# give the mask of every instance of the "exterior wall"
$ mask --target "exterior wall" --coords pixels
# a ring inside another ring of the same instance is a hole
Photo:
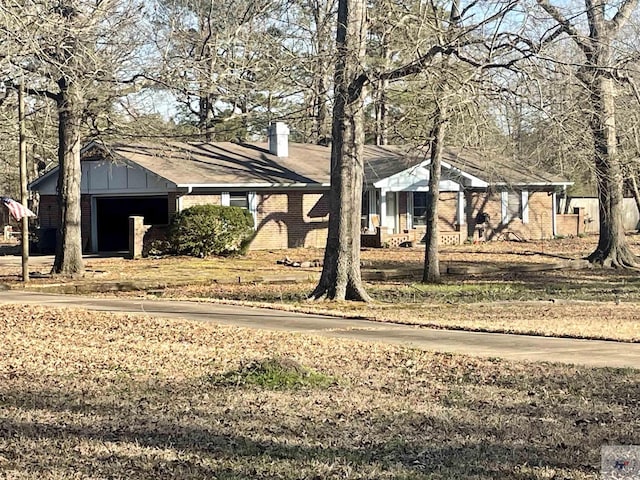
[[[212,194],[210,195],[185,195],[180,197],[181,207],[182,209],[186,209],[196,205],[205,205],[209,204],[216,205],[221,205],[221,194]],[[170,215],[176,211],[170,212],[169,211]],[[173,205],[177,204],[173,201]]]
[[[177,196],[175,192],[169,192],[168,195],[168,212],[169,222],[171,219],[172,215],[174,215],[177,211]]]
[[[329,204],[327,192],[312,192],[292,191],[288,192],[258,193],[257,198],[257,234],[251,245],[251,249],[280,249],[302,247],[325,247],[327,237]]]
[[[553,212],[555,207],[553,204],[553,196],[546,192],[530,192],[529,201],[529,222],[525,225],[520,224],[516,230],[521,232],[527,239],[548,239],[553,238]]]
[[[478,240],[508,239],[512,237],[524,239],[547,239],[553,237],[553,221],[552,217],[553,207],[553,196],[545,192],[529,192],[528,209],[529,222],[525,223],[519,218],[513,219],[507,224],[502,224],[502,205],[500,192],[478,192],[467,192],[467,208],[466,213],[469,237]],[[489,214],[490,219],[486,225],[481,223],[479,217],[483,213]]]
[[[49,232],[58,228],[60,224],[59,211],[56,195],[42,195],[40,198],[38,212],[38,218],[41,234],[49,236],[53,234],[53,240],[55,243],[55,234]],[[89,251],[91,248],[91,196],[82,194],[81,197],[81,227],[82,247],[83,251]],[[50,246],[51,237],[47,238],[47,250]]]
[[[251,245],[251,250],[270,249],[281,249],[301,247],[314,247],[323,248],[326,244],[328,225],[328,192],[279,191],[270,193],[257,193],[256,224],[256,235]],[[181,198],[182,208],[203,204],[221,204],[221,195],[217,193],[209,195],[186,195]]]
[[[438,225],[441,232],[451,232],[458,231],[457,218],[457,192],[440,192],[438,209],[439,221]],[[399,218],[400,232],[407,231],[407,203],[408,195],[412,192],[400,192],[399,197]],[[426,232],[426,226],[416,226],[414,230]]]
[[[570,197],[568,211],[573,212],[575,208],[583,208],[585,211],[585,233],[592,234],[599,233],[599,200],[595,197]],[[623,219],[623,223],[625,230],[632,231],[640,229],[640,213],[633,198],[624,198],[622,211]]]
[[[92,243],[91,240],[91,197],[88,195],[81,195],[81,226],[82,248],[84,252],[90,251]]]
[[[438,226],[440,232],[450,232],[459,230],[459,226],[457,223],[457,214],[458,196],[457,192],[440,192],[438,209],[439,219]]]
[[[571,214],[558,214],[556,218],[557,234],[564,236],[575,236],[585,234],[589,225],[589,220],[585,215],[585,210],[581,208],[574,209],[575,213]]]
[[[59,224],[59,211],[56,195],[41,195],[40,197],[38,211],[38,220],[41,229],[58,228]]]
[[[408,229],[407,216],[408,211],[407,210],[408,202],[408,198],[409,192],[399,192],[398,197],[398,203],[399,225],[399,232],[404,232]]]
[[[81,194],[106,194],[110,195],[125,194],[165,194],[176,187],[170,182],[165,180],[135,164],[122,162],[113,162],[109,160],[87,160],[81,159]],[[55,195],[57,186],[58,172],[52,172],[38,184],[37,191],[42,195]]]

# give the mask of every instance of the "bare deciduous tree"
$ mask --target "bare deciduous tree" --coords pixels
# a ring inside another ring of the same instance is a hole
[[[73,275],[83,272],[81,222],[81,176],[80,155],[82,126],[90,106],[98,101],[103,102],[117,93],[115,88],[124,76],[130,77],[135,66],[131,60],[141,36],[141,24],[139,15],[143,7],[134,1],[112,0],[93,2],[85,0],[35,1],[11,0],[0,5],[0,34],[8,45],[14,46],[10,55],[3,58],[4,70],[10,73],[13,83],[24,82],[28,94],[55,101],[57,113],[59,175],[57,187],[60,218],[53,272],[57,274]],[[108,101],[103,107],[109,109]]]
[[[615,5],[603,0],[585,0],[584,10],[563,12],[565,7],[554,6],[549,0],[537,0],[538,5],[553,19],[557,26],[550,34],[550,38],[568,37],[579,49],[585,60],[578,66],[577,75],[588,94],[588,109],[584,112],[587,116],[594,143],[594,159],[599,203],[600,225],[599,241],[595,251],[588,258],[592,263],[621,267],[635,266],[637,262],[626,241],[622,219],[623,191],[623,174],[617,134],[615,100],[618,78],[622,76],[620,70],[621,65],[616,54],[616,39],[638,4],[638,0],[625,0]],[[588,28],[581,32],[583,20]]]

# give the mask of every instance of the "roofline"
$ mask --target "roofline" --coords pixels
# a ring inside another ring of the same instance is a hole
[[[441,161],[441,166],[451,171],[456,173],[462,177],[467,179],[476,184],[475,186],[478,188],[486,188],[490,186],[490,183],[482,179],[463,170],[456,166],[445,161]]]
[[[28,190],[32,190],[34,186],[35,187],[36,187],[59,170],[59,165],[56,165],[54,168],[50,169],[50,170],[39,177],[30,182],[27,186]]]
[[[330,183],[234,183],[221,183],[217,184],[177,184],[176,188],[185,188],[189,189],[198,188],[214,188],[218,189],[241,188],[257,188],[316,188],[321,187],[326,188],[330,188]]]
[[[575,182],[499,182],[492,185],[501,186],[535,186],[539,187],[558,186],[567,186],[574,185]]]
[[[106,150],[108,148],[103,144],[98,142],[94,139],[88,143],[83,146],[80,151],[80,155],[81,155],[91,148],[95,146]]]

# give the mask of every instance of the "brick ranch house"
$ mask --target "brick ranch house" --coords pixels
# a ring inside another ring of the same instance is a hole
[[[129,215],[143,216],[148,225],[166,225],[173,213],[197,204],[235,205],[249,209],[253,216],[257,233],[251,249],[276,249],[298,247],[324,247],[328,228],[330,147],[316,145],[289,143],[287,126],[279,122],[269,128],[269,143],[184,143],[180,142],[89,144],[81,152],[82,177],[81,194],[83,248],[88,252],[128,250]],[[494,156],[486,157],[470,149],[447,149],[443,160],[439,207],[441,242],[445,244],[461,243],[469,238],[487,240],[512,236],[525,239],[551,238],[567,225],[570,231],[579,220],[556,214],[557,197],[571,182],[543,172],[532,172],[517,164]],[[394,147],[367,145],[364,150],[365,172],[362,218],[362,245],[376,246],[421,240],[424,233],[430,160],[425,152]],[[51,234],[58,225],[59,215],[55,194],[58,172],[57,167],[31,183],[30,189],[39,194],[38,212],[41,232]]]

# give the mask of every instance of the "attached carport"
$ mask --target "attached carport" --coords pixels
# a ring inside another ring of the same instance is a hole
[[[129,226],[129,216],[143,216],[146,225],[164,225],[168,223],[168,196],[164,196],[94,197],[92,198],[94,216],[96,245],[92,249],[103,252],[128,250]]]

